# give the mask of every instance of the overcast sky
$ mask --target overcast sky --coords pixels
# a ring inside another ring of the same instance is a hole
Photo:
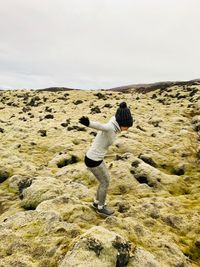
[[[171,80],[188,80],[200,77],[200,0],[194,0],[59,0],[0,0],[0,88],[16,89],[21,88],[42,88],[54,86],[60,86],[85,89],[106,88],[137,83],[144,83]]]

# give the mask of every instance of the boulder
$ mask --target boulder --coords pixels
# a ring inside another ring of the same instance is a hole
[[[29,177],[26,177],[18,175],[13,175],[13,176],[9,178],[8,183],[9,181],[9,186],[13,191],[17,193],[22,194],[23,190],[31,185],[32,183],[33,178]]]
[[[92,266],[99,267],[121,266],[136,267],[134,266],[143,267],[150,266],[154,267],[158,267],[160,266],[153,255],[141,248],[137,247],[133,244],[121,236],[114,232],[108,230],[103,227],[99,226],[94,226],[79,237],[77,239],[71,250],[67,253],[64,259],[58,267],[64,267],[68,266],[73,267],[77,266],[82,267],[94,267]]]
[[[81,234],[81,230],[76,224],[70,224],[66,222],[62,222],[58,214],[50,211],[45,212],[29,211],[21,211],[12,216],[8,217],[4,222],[0,222],[0,266],[4,267],[7,266],[25,266],[29,267],[36,266],[57,266],[59,261],[66,253],[67,248],[72,239]]]
[[[178,181],[178,177],[174,175],[169,175],[164,173],[157,169],[153,167],[141,160],[137,158],[135,158],[131,165],[132,166],[130,170],[131,172],[139,183],[144,183],[148,185],[150,187],[161,188],[159,189],[163,188],[163,185],[168,185],[176,183]]]
[[[77,224],[82,226],[84,225],[93,224],[94,222],[94,211],[88,206],[90,205],[83,204],[80,200],[73,196],[71,196],[67,193],[50,200],[44,201],[39,205],[37,206],[36,211],[41,212],[43,212],[50,211],[59,215],[62,220],[66,221],[69,223]]]
[[[101,113],[101,111],[99,107],[97,106],[92,108],[91,107],[91,112],[90,113],[92,114]]]
[[[71,154],[66,154],[60,153],[62,154],[58,154],[48,163],[49,167],[53,167],[62,168],[68,165],[76,163],[80,161],[79,157],[75,155]]]
[[[64,183],[52,177],[36,177],[32,182],[31,186],[28,187],[24,189],[21,196],[23,200],[22,201],[21,206],[26,209],[34,209],[42,202],[46,200],[54,198],[62,194],[63,194],[64,190],[65,190]]]
[[[97,96],[99,100],[100,99],[107,100],[107,96],[99,92],[99,93],[94,94],[94,96]]]
[[[172,175],[173,174],[180,176],[185,174],[186,166],[185,164],[180,164],[178,165],[173,167],[172,171]]]

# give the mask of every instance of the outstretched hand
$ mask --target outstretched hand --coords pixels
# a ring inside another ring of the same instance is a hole
[[[80,123],[86,126],[89,126],[89,121],[88,117],[82,116],[79,120]]]

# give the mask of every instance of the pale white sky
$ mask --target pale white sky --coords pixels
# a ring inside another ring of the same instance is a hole
[[[200,78],[200,0],[194,0],[58,0],[0,0],[0,88],[16,89],[21,88],[41,88],[55,86],[60,86],[85,89],[106,88],[130,84],[171,80],[187,80]]]

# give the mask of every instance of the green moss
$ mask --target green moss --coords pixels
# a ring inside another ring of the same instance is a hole
[[[87,203],[91,203],[93,200],[93,198],[91,197],[84,197],[86,198],[82,198],[82,201]]]
[[[23,230],[25,234],[24,233],[24,238],[30,239],[34,238],[42,233],[43,229],[43,223],[40,221],[33,221],[33,222],[29,224],[24,227],[23,226]]]
[[[195,248],[193,245],[192,247],[188,247],[183,250],[184,255],[185,255],[191,259],[192,260],[197,261],[195,260],[200,260],[200,250]]]
[[[16,191],[9,187],[9,181],[7,180],[5,181],[4,182],[0,184],[0,188],[6,193],[10,193],[14,195],[16,195]]]
[[[189,246],[188,245],[190,244],[190,240],[189,240],[185,237],[181,237],[179,241],[181,244]]]
[[[73,176],[73,181],[77,181],[79,182],[81,181],[85,183],[89,186],[96,185],[97,181],[96,183],[96,179],[90,179],[90,178],[87,173],[81,172],[83,173],[80,173],[76,175]]]
[[[190,189],[188,185],[186,185],[188,184],[182,181],[180,179],[177,183],[172,185],[168,187],[169,193],[173,195],[173,196],[186,195],[190,194]]]

